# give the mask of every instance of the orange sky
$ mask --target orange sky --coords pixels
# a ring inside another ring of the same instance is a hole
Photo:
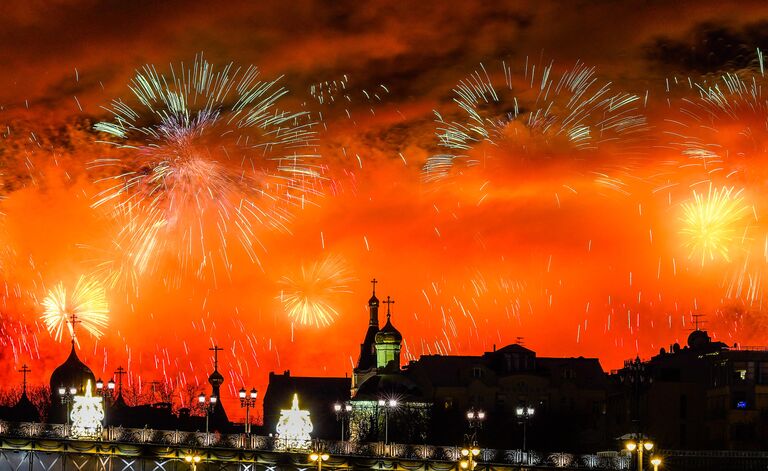
[[[191,62],[201,50],[212,64],[256,64],[267,79],[285,75],[281,83],[291,91],[280,106],[310,112],[319,121],[318,150],[325,168],[324,195],[295,214],[285,231],[256,228],[259,264],[232,248],[232,267],[199,276],[166,254],[158,255],[157,268],[140,278],[136,293],[122,287],[108,289],[110,327],[99,341],[82,334],[81,357],[105,380],[119,364],[130,369],[130,381],[166,381],[173,386],[204,383],[212,363],[207,349],[214,341],[225,348],[221,358],[230,411],[237,388],[254,385],[263,392],[269,370],[311,375],[349,375],[365,330],[371,277],[379,279],[378,294],[395,298],[393,321],[404,335],[407,360],[425,353],[475,354],[522,339],[541,356],[597,356],[606,370],[637,354],[646,357],[687,336],[693,313],[706,315],[708,330],[726,343],[765,344],[768,338],[761,297],[728,291],[728,283],[743,272],[759,281],[765,269],[763,213],[766,109],[716,118],[714,126],[700,126],[685,110],[697,96],[686,81],[716,83],[721,72],[734,70],[765,83],[757,68],[755,47],[768,47],[763,27],[768,9],[762,2],[677,2],[671,5],[631,2],[492,6],[436,3],[419,6],[371,2],[360,8],[306,1],[290,7],[237,1],[216,9],[207,2],[135,2],[128,6],[64,0],[57,2],[12,2],[0,8],[0,43],[13,46],[0,48],[0,162],[4,186],[2,275],[5,281],[0,336],[1,376],[12,379],[23,362],[33,367],[32,380],[41,383],[66,356],[66,343],[56,343],[40,323],[41,300],[55,283],[72,284],[106,257],[118,223],[103,209],[91,207],[99,187],[87,163],[114,152],[98,142],[91,124],[109,118],[101,107],[129,94],[127,82],[147,62],[166,72],[169,63]],[[638,156],[624,154],[625,142],[585,153],[548,139],[542,143],[478,145],[467,153],[482,164],[471,168],[459,166],[442,182],[424,182],[421,166],[439,149],[433,111],[459,117],[451,89],[480,66],[504,61],[520,71],[528,56],[532,64],[554,62],[557,75],[581,59],[616,90],[639,95],[647,124]],[[680,233],[683,203],[691,200],[693,188],[704,193],[709,183],[739,189],[750,214],[730,257],[702,264],[686,249]],[[330,326],[314,327],[292,324],[280,302],[281,279],[330,257],[345,268],[343,291],[325,299],[340,314]],[[715,172],[687,159],[676,137],[680,132],[729,151]],[[334,104],[320,103],[311,95],[311,85],[346,77],[348,101],[337,91]],[[621,183],[619,189],[605,185],[598,175]]]

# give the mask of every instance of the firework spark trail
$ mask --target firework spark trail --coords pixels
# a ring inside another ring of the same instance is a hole
[[[692,188],[700,184],[715,185],[732,185],[736,183],[758,194],[763,192],[768,151],[768,99],[761,93],[767,84],[764,74],[762,52],[757,50],[757,62],[753,68],[720,75],[714,79],[671,81],[682,88],[682,96],[669,99],[679,111],[665,120],[667,146],[680,157],[671,163],[676,167],[670,173],[664,190],[688,182]],[[736,213],[723,215],[740,219],[726,236],[732,240],[726,244],[740,248],[738,252],[720,253],[717,241],[712,241],[718,257],[730,263],[724,272],[723,284],[726,299],[738,299],[749,305],[760,304],[763,298],[767,261],[765,247],[766,231],[761,222],[764,210],[758,200],[749,207],[754,219],[744,229],[747,217],[738,218]],[[702,263],[713,255],[702,252]],[[675,93],[679,91],[668,86],[668,91]]]
[[[298,273],[282,277],[279,282],[283,289],[278,299],[282,302],[286,314],[294,322],[303,326],[325,327],[330,325],[339,317],[339,313],[333,304],[339,294],[351,293],[350,284],[355,278],[344,260],[337,256],[328,256],[320,261],[307,265],[302,265]]]
[[[508,149],[514,155],[528,155],[539,149],[547,156],[557,152],[557,148],[564,147],[570,153],[597,149],[609,143],[620,143],[623,148],[616,153],[622,155],[637,151],[631,143],[648,129],[646,119],[640,110],[641,98],[636,95],[612,91],[610,84],[599,80],[594,69],[579,63],[556,78],[552,63],[540,68],[526,66],[521,82],[506,63],[502,63],[503,81],[488,72],[484,66],[460,82],[454,89],[454,103],[458,109],[451,112],[452,118],[435,110],[436,133],[440,146],[445,152],[431,156],[423,168],[424,180],[431,181],[446,178],[459,160],[470,166],[480,163],[470,152],[477,146],[484,143]]]
[[[733,187],[714,188],[710,186],[708,194],[697,193],[694,189],[692,201],[686,202],[681,205],[682,211],[681,221],[683,225],[679,233],[686,238],[684,245],[689,251],[689,259],[700,258],[702,267],[707,261],[714,261],[721,258],[727,262],[731,261],[735,242],[744,230],[744,222],[748,213],[748,208],[744,203],[742,190],[734,191]]]
[[[712,83],[687,81],[687,88],[697,96],[681,98],[679,108],[679,116],[667,119],[669,146],[678,152],[684,160],[678,165],[698,164],[710,175],[723,174],[725,178],[762,169],[757,164],[757,169],[743,164],[748,160],[752,163],[762,163],[768,151],[768,99],[761,92],[768,83],[763,75],[743,71],[736,73],[725,73]],[[760,179],[763,175],[758,175],[755,179]]]
[[[100,338],[108,323],[108,317],[109,309],[104,290],[100,283],[95,280],[81,276],[70,293],[61,281],[55,285],[42,302],[44,312],[41,317],[48,331],[57,341],[61,341],[64,325],[68,328],[70,334],[75,340],[73,320],[81,324],[86,331],[96,338]]]
[[[93,206],[119,206],[134,219],[118,243],[134,257],[140,272],[147,267],[147,260],[163,252],[175,253],[182,267],[195,267],[198,275],[216,261],[230,269],[229,239],[237,240],[253,262],[257,260],[258,234],[260,226],[284,231],[296,208],[310,203],[309,199],[319,195],[320,167],[313,152],[315,141],[314,123],[307,112],[282,112],[277,104],[289,91],[277,85],[279,80],[261,81],[256,67],[237,68],[231,63],[219,71],[199,56],[191,67],[171,68],[168,75],[159,74],[154,66],[148,65],[138,71],[129,86],[136,104],[116,99],[108,110],[113,116],[112,121],[97,122],[94,128],[110,137],[109,143],[126,152],[124,157],[92,161],[91,169],[117,169],[119,174],[99,179],[96,183],[107,186],[98,195]]]

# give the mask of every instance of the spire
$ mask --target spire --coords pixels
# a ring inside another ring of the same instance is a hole
[[[387,296],[387,300],[383,302],[386,304],[387,304],[387,322],[389,323],[391,315],[390,309],[390,305],[395,303],[396,302],[389,297],[391,296]]]
[[[121,397],[122,395],[123,376],[127,373],[125,369],[121,366],[120,365],[114,373],[118,378],[118,397]]]
[[[219,391],[220,386],[224,383],[224,378],[218,370],[218,352],[224,349],[217,346],[219,345],[215,344],[212,348],[209,348],[209,351],[212,351],[214,355],[214,370],[209,376],[208,380],[212,387],[212,395],[218,397],[220,396]]]
[[[223,351],[223,348],[218,347],[218,345],[214,344],[213,348],[209,348],[209,351],[213,351],[214,353],[214,371],[218,371],[218,353],[219,351]]]
[[[71,339],[73,350],[76,343],[76,335],[75,328],[76,324],[81,322],[77,317],[76,313],[74,311],[70,313],[68,321],[69,327],[70,329]]]
[[[371,280],[372,288],[372,296],[369,300],[368,304],[369,308],[369,313],[370,317],[369,322],[369,326],[374,326],[378,331],[378,313],[379,301],[375,294],[376,285],[379,281],[374,278]]]
[[[27,374],[32,371],[31,370],[26,364],[23,364],[22,368],[18,371],[23,374],[22,393],[24,395],[26,395],[27,389]]]

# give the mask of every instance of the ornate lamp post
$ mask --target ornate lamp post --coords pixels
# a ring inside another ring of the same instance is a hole
[[[654,468],[654,471],[658,471],[659,464],[660,466],[662,462],[662,461],[660,457],[656,456],[654,456],[650,461]]]
[[[468,410],[466,416],[469,424],[470,434],[469,441],[469,445],[476,445],[477,434],[478,430],[482,428],[483,421],[485,420],[485,412],[481,410],[476,410],[473,408]]]
[[[206,420],[206,431],[205,429],[206,437],[206,445],[208,445],[210,441],[209,438],[209,416],[213,411],[217,403],[218,399],[217,397],[212,395],[207,399],[205,394],[201,393],[198,397],[199,404],[204,407]]]
[[[67,388],[62,385],[58,389],[58,393],[60,397],[61,403],[66,406],[66,420],[67,430],[70,426],[70,408],[77,390],[74,386]]]
[[[646,366],[638,356],[633,360],[625,361],[624,369],[622,370],[620,380],[629,387],[631,388],[631,399],[633,403],[630,407],[630,419],[634,426],[634,430],[637,439],[642,437],[642,413],[641,400],[644,389],[652,384],[653,379]]]
[[[251,430],[250,417],[249,412],[250,408],[255,406],[258,392],[255,388],[252,388],[248,394],[243,386],[239,391],[239,396],[240,400],[241,408],[244,407],[246,410],[246,419],[245,428],[244,432],[247,434],[251,434]]]
[[[104,388],[105,384],[99,377],[96,382],[97,394],[101,395],[104,399],[104,427],[106,428],[108,424],[107,413],[109,400],[112,398],[115,388],[115,381],[111,378],[107,384],[107,388]]]
[[[388,443],[388,417],[390,409],[395,409],[398,405],[398,401],[394,399],[389,399],[387,400],[383,399],[379,399],[378,402],[379,407],[383,407],[385,416],[385,445],[389,444]]]
[[[350,415],[353,409],[350,403],[347,402],[343,404],[339,403],[335,403],[333,407],[336,414],[337,421],[341,421],[341,442],[345,441],[345,422],[348,423]]]
[[[472,471],[477,465],[475,458],[479,455],[480,451],[478,447],[473,445],[467,448],[463,448],[461,451],[462,458],[459,463],[461,469]]]
[[[643,456],[644,450],[650,452],[654,448],[654,444],[651,440],[646,441],[641,438],[638,442],[630,441],[626,443],[626,449],[632,453],[637,452],[637,471],[643,471]],[[661,462],[659,458],[659,465]]]
[[[523,431],[522,452],[526,454],[527,432],[527,423],[531,420],[535,413],[534,407],[530,406],[518,406],[515,411],[516,416],[518,421],[523,427]],[[526,455],[526,462],[528,462],[528,458]]]
[[[322,463],[329,459],[329,454],[324,452],[312,452],[309,456],[310,461],[317,464],[317,470],[322,471]]]

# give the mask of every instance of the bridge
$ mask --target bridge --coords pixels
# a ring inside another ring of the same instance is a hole
[[[111,427],[104,430],[98,439],[74,439],[69,437],[69,429],[66,425],[31,423],[4,423],[0,424],[0,470],[21,471],[295,471],[309,471],[318,467],[308,459],[311,451],[322,451],[330,456],[321,466],[329,470],[459,471],[460,447],[444,446],[366,443],[314,440],[302,448],[286,449],[278,438],[240,434],[224,434]],[[546,453],[482,449],[476,460],[476,471],[511,471],[556,469],[569,470],[628,470],[632,468],[629,454],[610,452],[592,454]],[[710,452],[665,452],[665,461],[671,469],[764,470],[768,464],[768,453]]]

